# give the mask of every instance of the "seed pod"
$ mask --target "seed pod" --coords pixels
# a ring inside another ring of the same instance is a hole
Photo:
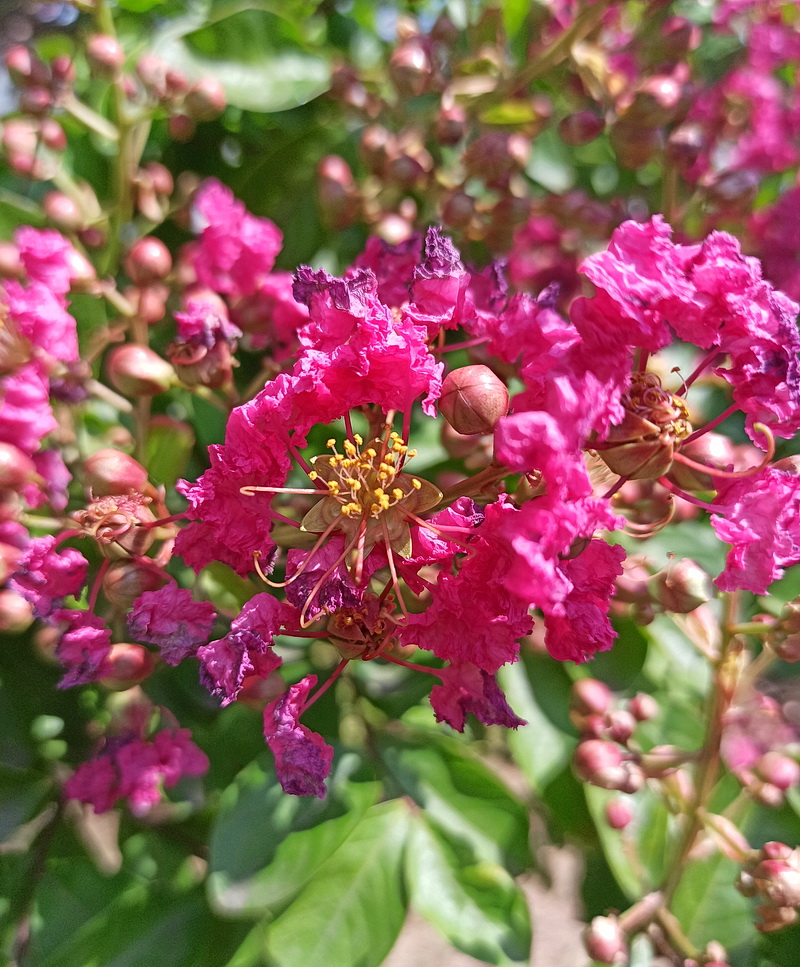
[[[488,367],[481,365],[471,365],[453,371],[445,378],[439,403],[440,412],[456,431],[463,434],[486,433],[492,432],[500,419],[508,413],[508,390],[502,382]]]
[[[107,688],[116,691],[124,691],[138,684],[151,674],[155,665],[153,656],[148,649],[139,644],[123,642],[113,644],[107,655],[102,659],[99,670],[99,682]]]
[[[125,560],[112,563],[104,575],[102,584],[103,592],[109,601],[119,609],[124,610],[131,608],[138,597],[144,592],[158,590],[166,584],[168,579],[164,572],[146,559],[141,560]]]
[[[678,561],[671,561],[667,566],[652,577],[648,583],[648,588],[655,599],[668,611],[679,614],[686,614],[715,597],[715,589],[710,576],[691,559],[683,558]]]
[[[114,387],[126,395],[135,397],[156,395],[167,390],[174,383],[174,372],[169,363],[147,347],[132,343],[113,347],[108,356],[108,375]]]
[[[84,461],[84,473],[85,481],[95,497],[130,493],[134,492],[141,493],[147,488],[148,480],[147,472],[141,464],[123,451],[112,448],[106,448],[96,452]]]

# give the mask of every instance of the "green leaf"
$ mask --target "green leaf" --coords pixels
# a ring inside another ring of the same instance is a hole
[[[656,888],[662,881],[670,855],[672,821],[667,809],[653,790],[645,788],[635,795],[625,796],[622,800],[632,809],[633,819],[624,830],[614,830],[605,819],[605,808],[610,801],[619,798],[619,794],[584,784],[587,802],[607,861],[620,887],[632,901],[644,893]]]
[[[569,762],[576,743],[567,715],[570,683],[561,665],[549,658],[527,655],[515,664],[504,666],[498,673],[498,681],[515,713],[527,721],[528,725],[508,733],[507,740],[512,756],[535,791],[540,794],[546,786]]]
[[[164,416],[156,416],[150,422],[147,441],[146,460],[148,474],[153,481],[172,489],[177,480],[185,471],[195,440],[194,433],[189,425]]]
[[[498,864],[515,874],[529,867],[531,860],[528,842],[529,826],[527,814],[523,805],[483,763],[460,746],[455,740],[435,739],[428,735],[419,743],[388,737],[381,742],[380,753],[401,789],[426,811],[427,818],[451,841],[469,849],[477,860]]]
[[[340,757],[337,774],[330,781],[327,800],[286,796],[273,773],[265,773],[256,761],[246,767],[225,794],[222,810],[211,834],[208,886],[210,900],[215,909],[228,916],[276,916],[350,836],[368,807],[374,803],[379,793],[378,783],[353,783],[341,777],[348,764],[347,757]]]
[[[700,947],[715,939],[726,947],[733,947],[754,936],[752,904],[736,890],[733,885],[739,870],[739,865],[723,856],[718,854],[713,857],[688,864],[682,876],[680,884],[673,899],[672,910],[693,943]]]
[[[306,49],[300,25],[308,24],[308,16],[287,18],[269,8],[287,12],[279,5],[253,2],[215,4],[211,21],[205,24],[197,11],[166,25],[154,39],[154,52],[192,79],[212,75],[224,86],[228,103],[241,109],[266,112],[282,111],[305,103],[327,90],[330,79],[330,65],[326,57]]]
[[[403,800],[395,800],[372,807],[346,841],[325,864],[293,903],[265,932],[265,948],[276,967],[329,967],[340,964],[355,967],[379,967],[391,949],[404,922],[407,906],[403,878],[403,859],[409,827],[409,808]]]
[[[411,830],[406,857],[406,870],[412,904],[426,919],[440,930],[452,945],[475,958],[491,964],[506,965],[528,963],[531,943],[531,924],[525,896],[507,872],[499,865],[486,863],[464,868],[459,865],[452,849],[427,823],[422,813],[412,816]]]

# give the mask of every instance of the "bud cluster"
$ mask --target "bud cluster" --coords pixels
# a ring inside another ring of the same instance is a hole
[[[770,933],[797,922],[800,917],[800,848],[792,848],[780,842],[767,842],[744,867],[737,881],[737,888],[743,895],[754,898],[757,904],[756,910],[760,918],[757,927],[762,933]]]

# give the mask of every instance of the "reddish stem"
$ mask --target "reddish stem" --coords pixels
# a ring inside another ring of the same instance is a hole
[[[325,693],[341,674],[347,664],[349,663],[350,659],[342,659],[328,680],[310,697],[301,710],[298,718],[304,714],[308,709],[312,705]]]
[[[735,403],[731,405],[715,418],[694,432],[682,442],[682,446],[689,444],[711,430],[715,429],[719,425],[731,415],[739,410],[738,404]]]
[[[103,578],[111,563],[110,558],[104,558],[99,568],[93,584],[87,604],[87,611],[93,611],[98,597]]]

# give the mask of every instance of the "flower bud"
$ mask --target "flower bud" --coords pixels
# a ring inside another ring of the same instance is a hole
[[[138,59],[135,66],[135,72],[150,96],[161,101],[167,95],[167,86],[166,82],[167,64],[160,58],[151,54],[145,54]]]
[[[606,729],[606,733],[610,739],[620,744],[625,745],[634,733],[636,726],[636,720],[630,712],[620,709],[609,712],[606,716],[607,722]]]
[[[753,766],[753,770],[759,778],[783,791],[787,790],[800,783],[800,765],[794,760],[776,751],[768,751],[759,758]]]
[[[132,607],[137,598],[144,592],[158,590],[166,584],[168,579],[164,571],[145,558],[135,560],[123,560],[112,563],[103,577],[102,590],[108,601],[121,610],[126,610]]]
[[[37,477],[36,468],[32,460],[18,448],[12,444],[0,442],[0,490],[16,490]]]
[[[648,583],[648,588],[656,601],[667,611],[679,614],[689,613],[715,596],[715,589],[710,577],[702,568],[690,559],[683,558],[677,561],[672,561],[662,570],[653,576]]]
[[[559,137],[567,144],[573,146],[586,144],[596,139],[603,132],[605,125],[604,119],[592,111],[584,110],[568,115],[561,120],[558,126]]]
[[[19,251],[16,246],[12,242],[4,241],[0,241],[0,278],[23,278],[25,275],[25,270],[19,255]]]
[[[168,132],[171,138],[176,141],[182,143],[190,141],[194,136],[196,129],[196,124],[194,120],[184,115],[173,115],[168,118],[167,125]]]
[[[40,122],[39,135],[43,144],[51,150],[57,152],[63,152],[67,146],[67,138],[64,130],[60,123],[52,118],[45,118]]]
[[[153,671],[155,664],[153,656],[146,648],[139,644],[125,642],[113,644],[106,656],[102,659],[99,670],[99,680],[102,685],[111,690],[118,691],[124,691],[138,684],[149,676]]]
[[[583,940],[586,951],[592,959],[602,964],[617,965],[626,963],[628,956],[628,947],[625,935],[616,917],[595,917],[585,930]]]
[[[755,924],[757,930],[762,933],[771,933],[780,930],[797,922],[800,915],[796,909],[785,907],[775,907],[766,905],[756,907],[756,912],[761,919],[761,921]]]
[[[680,446],[680,453],[698,463],[717,469],[724,469],[734,464],[734,447],[730,440],[721,434],[707,432],[694,440]],[[682,489],[690,491],[717,489],[712,475],[701,472],[678,461],[674,461],[667,474],[668,479]]]
[[[439,405],[440,412],[457,432],[467,434],[492,432],[498,422],[508,411],[508,390],[502,382],[488,367],[481,365],[470,365],[450,372],[444,380]]]
[[[232,381],[233,358],[230,345],[223,340],[219,340],[209,349],[189,343],[174,343],[167,347],[166,351],[177,377],[184,385],[191,386],[203,385],[213,389],[218,389]]]
[[[635,719],[640,722],[647,721],[657,716],[659,712],[659,706],[656,700],[650,695],[646,693],[638,693],[628,702],[628,709]]]
[[[618,789],[627,784],[628,771],[624,766],[620,749],[612,742],[599,739],[585,739],[578,744],[574,756],[574,771],[579,778],[602,788]]]
[[[359,148],[359,155],[366,168],[374,174],[380,174],[385,168],[388,162],[397,152],[396,136],[380,125],[374,124],[366,127],[362,133]]]
[[[342,228],[352,223],[357,213],[357,199],[352,172],[348,164],[338,155],[328,155],[321,159],[317,166],[318,185],[317,189],[319,206],[327,221],[335,227]]]
[[[446,106],[442,106],[435,121],[434,132],[436,140],[443,145],[456,145],[464,136],[466,131],[467,117],[466,112],[461,105],[453,103]]]
[[[57,191],[51,191],[46,194],[42,200],[42,206],[49,220],[60,230],[66,232],[75,232],[82,228],[85,221],[82,211],[76,202],[64,193]]]
[[[643,167],[657,155],[662,143],[662,136],[659,128],[646,126],[624,118],[619,120],[610,128],[609,139],[619,162],[623,167],[635,170]]]
[[[160,282],[138,287],[134,286],[126,287],[123,291],[124,296],[132,305],[138,317],[149,325],[153,325],[163,319],[166,313],[166,303],[169,296],[169,288]]]
[[[31,86],[23,89],[20,95],[19,103],[22,112],[38,117],[45,115],[52,109],[52,95],[49,87],[39,86]]]
[[[27,630],[33,622],[33,615],[32,606],[16,592],[9,589],[1,589],[0,594],[0,632],[4,633],[19,634]]]
[[[592,678],[583,678],[574,682],[571,689],[570,702],[571,709],[582,715],[598,714],[602,715],[609,709],[613,697],[610,688],[600,680]]]
[[[690,756],[685,751],[673,745],[662,745],[654,747],[646,753],[642,754],[639,761],[646,776],[650,778],[658,778],[676,771],[678,767],[685,763]]]
[[[127,343],[113,348],[109,353],[107,366],[109,377],[114,387],[126,395],[135,397],[156,395],[167,390],[174,383],[174,372],[170,364],[148,347],[132,343]]]
[[[630,806],[625,800],[619,799],[615,799],[608,803],[605,809],[605,813],[606,821],[612,829],[621,830],[628,826],[633,818],[633,813]]]
[[[50,65],[53,83],[57,86],[63,88],[70,88],[74,85],[77,74],[74,62],[71,56],[63,55],[59,55],[52,60]]]
[[[753,880],[759,897],[763,898],[769,904],[776,907],[800,907],[800,866],[797,861],[797,856],[793,855],[789,861],[779,860],[762,860],[752,871]]]
[[[227,102],[225,92],[219,81],[212,77],[206,76],[197,81],[189,90],[184,101],[184,111],[189,118],[195,121],[212,121],[221,115],[225,109]]]
[[[23,87],[32,85],[37,86],[45,86],[49,81],[49,73],[46,65],[28,48],[20,43],[7,48],[4,59],[6,68],[13,82],[18,86]]]
[[[412,37],[398,46],[391,55],[388,66],[388,72],[392,83],[401,97],[417,97],[426,91],[431,80],[433,69],[429,51],[423,39],[419,37]]]
[[[475,213],[475,206],[474,199],[464,192],[456,191],[449,195],[442,206],[442,220],[448,226],[454,228],[463,228],[469,224]]]
[[[169,273],[172,267],[172,259],[168,249],[160,240],[152,236],[145,236],[134,243],[125,257],[124,264],[125,270],[133,282],[138,285],[142,285],[163,280]]]
[[[174,187],[174,180],[172,174],[164,165],[157,162],[150,162],[144,165],[143,171],[151,178],[153,188],[158,195],[169,196],[173,193]]]
[[[125,61],[125,53],[120,43],[112,36],[101,34],[94,34],[88,40],[86,46],[86,56],[91,71],[94,76],[110,79],[117,76]]]
[[[96,452],[86,459],[83,466],[85,483],[95,497],[132,493],[143,493],[148,485],[148,475],[144,467],[132,457],[120,450],[107,448]]]

